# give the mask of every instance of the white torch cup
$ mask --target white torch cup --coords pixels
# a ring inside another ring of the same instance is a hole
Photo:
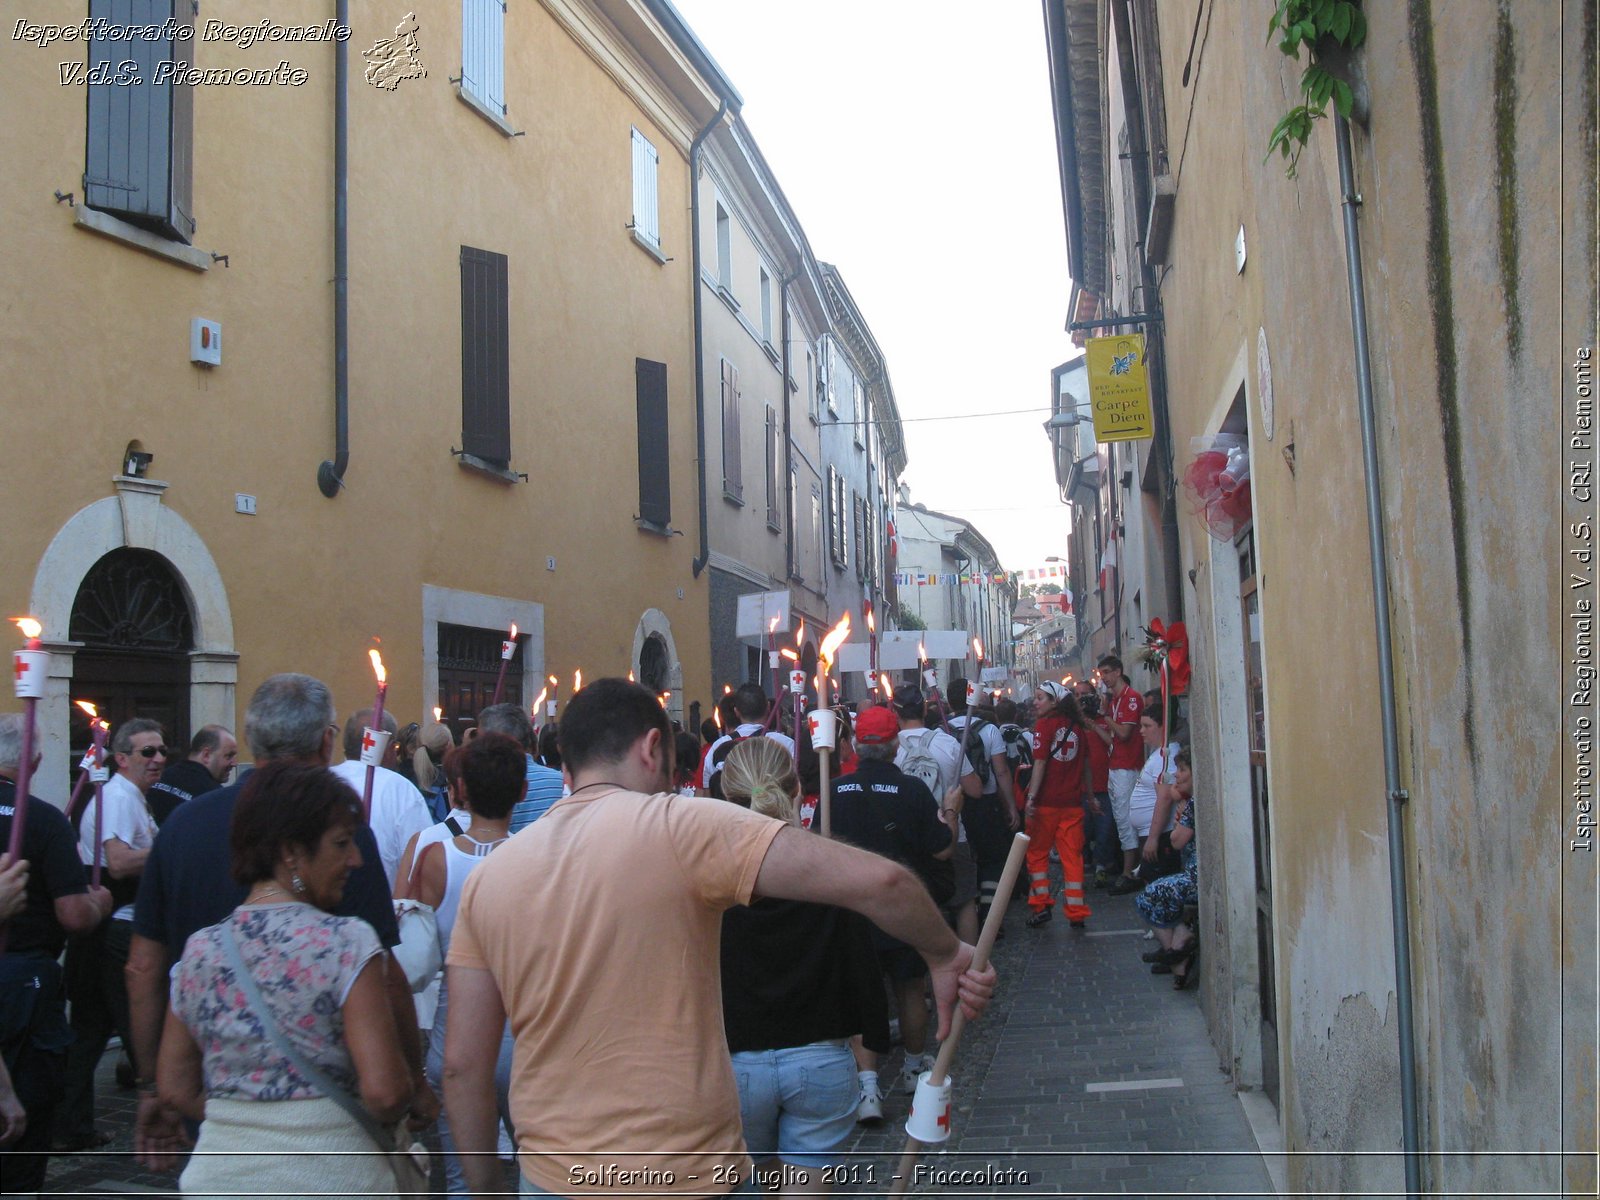
[[[939,1084],[933,1084],[931,1071],[923,1071],[919,1076],[906,1126],[907,1135],[925,1144],[938,1144],[947,1141],[951,1134],[952,1088],[953,1081],[949,1076]]]
[[[380,731],[369,727],[364,730],[363,748],[359,759],[362,764],[370,766],[380,766],[392,735],[385,731]]]
[[[15,696],[20,699],[39,699],[45,696],[50,657],[49,652],[37,650],[20,650],[13,652],[14,666]]]
[[[837,716],[829,709],[812,710],[808,715],[808,725],[814,749],[833,751],[837,745]]]

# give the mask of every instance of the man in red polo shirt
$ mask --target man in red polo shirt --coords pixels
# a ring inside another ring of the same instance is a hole
[[[1109,690],[1107,718],[1102,728],[1109,734],[1108,782],[1113,814],[1122,855],[1122,876],[1111,889],[1113,895],[1134,890],[1140,885],[1131,875],[1139,860],[1139,840],[1134,830],[1130,808],[1131,796],[1143,763],[1139,724],[1144,705],[1140,694],[1126,679],[1122,661],[1116,655],[1107,655],[1099,661],[1099,674]]]

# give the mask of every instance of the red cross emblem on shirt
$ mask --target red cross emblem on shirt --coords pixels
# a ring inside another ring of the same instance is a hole
[[[14,654],[14,676],[16,681],[20,683],[25,675],[33,669],[34,663],[19,654]]]
[[[361,745],[363,754],[367,753],[376,746],[376,740],[371,730],[365,730]]]

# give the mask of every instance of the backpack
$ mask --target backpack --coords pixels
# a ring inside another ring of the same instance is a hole
[[[1006,746],[1007,757],[1019,794],[1027,788],[1034,765],[1034,756],[1031,738],[1026,730],[1015,724],[1008,724],[1001,727],[1001,734]]]
[[[705,769],[711,778],[707,789],[712,797],[718,799],[725,799],[722,786],[722,766],[735,746],[747,738],[733,731],[719,749],[713,751]]]
[[[922,881],[937,906],[947,904],[955,892],[954,864],[951,858],[938,860],[918,851],[910,843],[908,834],[893,820],[885,814],[881,797],[870,791],[864,791],[863,798],[874,823],[879,823],[896,845],[898,860],[911,869]]]
[[[940,763],[931,751],[931,742],[938,732],[930,729],[923,731],[923,737],[914,741],[906,734],[901,735],[900,743],[905,752],[903,759],[897,764],[903,773],[924,783],[937,801],[942,804],[943,790]]]
[[[967,713],[968,726],[962,730],[957,740],[963,742],[966,748],[966,758],[979,779],[983,792],[988,793],[994,781],[993,767],[983,745],[982,734],[984,730],[992,727],[988,721],[973,716]],[[952,730],[952,736],[956,736],[956,732]]]

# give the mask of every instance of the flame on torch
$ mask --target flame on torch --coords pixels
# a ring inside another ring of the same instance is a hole
[[[779,622],[779,615],[774,615],[769,623],[769,635],[774,634]]]
[[[630,668],[628,672],[627,678],[630,683],[636,682],[635,675],[634,671]]]
[[[98,714],[96,706],[90,702],[81,700],[74,703],[92,719],[98,719]]]
[[[798,623],[795,638],[795,644],[797,648],[802,647],[804,639],[805,622],[802,617]]]
[[[31,641],[39,638],[42,634],[42,625],[32,617],[24,617],[10,618],[18,627],[22,634]]]
[[[536,713],[541,709],[545,702],[549,692],[548,686],[542,688],[536,697],[531,707]]]
[[[869,632],[876,632],[874,610],[870,601],[865,603],[866,615],[866,622]]]
[[[779,651],[780,656],[792,662],[798,663],[799,657],[795,651],[786,647]]]
[[[886,675],[879,675],[879,681],[880,687],[886,699],[893,701],[893,688]]]
[[[381,685],[386,684],[386,670],[380,652],[377,648],[371,648],[368,652],[377,682]]]
[[[984,655],[984,649],[980,638],[975,635],[972,640],[975,654],[978,661],[982,662]]]
[[[582,672],[580,668],[574,672],[573,688],[574,694],[582,690]]]
[[[551,688],[554,688],[558,686],[557,676],[551,675],[548,678],[548,683]]]
[[[516,643],[518,636],[518,625],[514,622],[510,624],[509,640]]]
[[[919,662],[926,662],[925,642],[919,639],[918,652],[918,656]]]
[[[726,695],[731,694],[732,690],[731,684],[725,684],[723,694]]]
[[[713,706],[713,720],[716,728],[720,731],[723,727],[720,706]]]
[[[837,625],[832,628],[824,638],[819,649],[819,661],[823,664],[822,675],[828,674],[836,651],[848,638],[851,627],[850,615],[846,611]]]

